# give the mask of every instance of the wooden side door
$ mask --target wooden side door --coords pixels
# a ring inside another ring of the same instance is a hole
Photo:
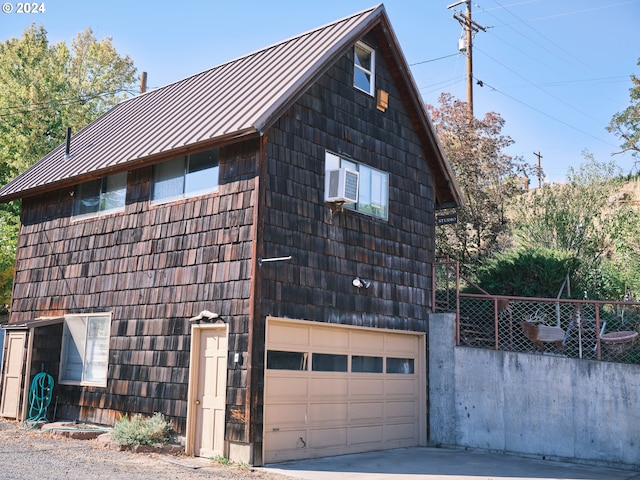
[[[0,403],[0,416],[11,418],[19,418],[22,379],[25,359],[25,349],[27,338],[27,331],[18,331],[16,332],[6,332],[7,336],[7,349],[5,353],[2,384],[2,395]]]
[[[228,342],[226,328],[220,328],[208,329],[204,328],[199,330],[199,358],[197,368],[197,384],[194,390],[195,395],[192,400],[195,406],[194,455],[204,457],[224,456],[225,416]]]

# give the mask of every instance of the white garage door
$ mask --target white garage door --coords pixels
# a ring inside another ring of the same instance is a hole
[[[264,440],[264,463],[420,445],[426,444],[426,407],[425,338],[423,334],[344,326],[267,317],[265,373]]]

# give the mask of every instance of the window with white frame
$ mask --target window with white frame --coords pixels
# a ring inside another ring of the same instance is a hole
[[[325,156],[325,171],[346,167],[359,172],[358,202],[354,204],[345,204],[343,208],[353,209],[359,212],[383,219],[388,219],[388,190],[389,174],[361,163],[356,162],[351,159],[342,157],[336,154],[326,151]]]
[[[354,53],[354,86],[359,89],[373,96],[375,91],[375,51],[365,44],[361,42],[355,44]]]
[[[216,191],[218,187],[219,163],[219,149],[213,149],[180,157],[154,166],[152,197],[153,202],[162,202],[199,195]]]
[[[106,386],[107,378],[111,317],[111,313],[101,313],[99,314],[88,314],[66,315],[64,321],[63,338],[61,356],[59,382],[65,384],[101,386]]]
[[[88,216],[104,212],[109,213],[117,211],[123,211],[125,206],[127,182],[127,172],[122,172],[117,174],[111,175],[77,185],[74,194],[74,216]]]

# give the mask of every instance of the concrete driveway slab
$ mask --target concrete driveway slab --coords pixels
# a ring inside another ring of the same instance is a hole
[[[265,470],[299,479],[310,480],[338,479],[343,480],[483,480],[635,480],[640,480],[640,471],[635,471],[544,460],[458,449],[417,447],[296,461],[264,466]]]

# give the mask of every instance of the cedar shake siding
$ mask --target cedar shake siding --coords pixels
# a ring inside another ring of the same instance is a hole
[[[252,217],[254,197],[255,140],[221,150],[219,192],[208,195],[159,205],[149,204],[151,167],[129,172],[126,212],[80,220],[71,219],[73,200],[68,189],[24,200],[12,306],[12,322],[21,322],[40,316],[62,315],[70,313],[112,312],[107,388],[58,385],[59,345],[58,358],[43,363],[56,380],[59,417],[106,424],[114,423],[121,413],[138,412],[152,415],[155,411],[166,413],[179,433],[185,430],[190,344],[189,318],[206,309],[218,312],[229,324],[230,356],[237,352],[246,356],[247,347]],[[229,362],[228,401],[233,404],[244,401],[246,374],[235,370],[247,368]]]
[[[254,325],[253,375],[254,411],[262,412],[264,340],[264,320],[267,315],[360,326],[426,332],[431,286],[431,263],[434,255],[434,203],[432,175],[410,117],[403,105],[383,56],[378,56],[376,65],[377,87],[390,92],[389,108],[384,112],[377,110],[375,98],[353,88],[353,49],[350,49],[268,132],[268,162],[266,203],[262,252],[265,258],[292,256],[292,260],[263,264],[261,268],[261,323]],[[325,150],[343,154],[389,174],[389,214],[387,220],[348,210],[333,215],[324,200]],[[372,282],[369,289],[357,289],[351,284],[356,275]],[[262,436],[262,425],[255,424],[256,442]],[[377,49],[374,38],[366,37],[365,42]]]

